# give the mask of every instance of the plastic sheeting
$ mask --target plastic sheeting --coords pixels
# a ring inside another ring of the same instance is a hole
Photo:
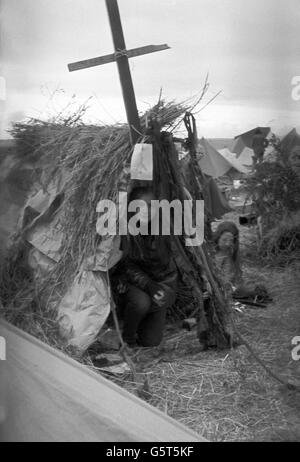
[[[94,259],[86,260],[85,266],[75,279],[62,298],[54,300],[52,299],[51,304],[55,304],[57,312],[57,319],[60,334],[67,344],[72,346],[81,351],[86,350],[95,340],[99,332],[105,323],[110,312],[112,300],[110,297],[107,281],[107,271],[117,263],[121,257],[122,253],[119,249],[119,238],[114,238],[110,237],[102,242],[98,248],[97,254]],[[50,258],[36,247],[32,247],[28,254],[28,262],[33,271],[37,282],[42,281],[56,265],[56,261]]]
[[[63,235],[60,224],[60,218],[57,213],[50,222],[46,219],[42,219],[37,222],[36,225],[31,228],[27,234],[27,241],[35,248],[52,260],[56,262],[60,261],[60,251],[62,243]]]
[[[119,236],[114,236],[103,239],[98,248],[95,257],[85,260],[82,272],[77,276],[58,306],[58,319],[60,333],[70,346],[71,345],[82,351],[86,350],[95,340],[99,332],[105,323],[110,312],[111,304],[114,303],[110,296],[107,280],[107,271],[115,265],[120,260],[122,253],[119,249]]]
[[[105,277],[105,273],[88,271],[84,271],[76,277],[75,280],[61,301],[58,308],[58,316],[59,330],[62,337],[67,341],[68,345],[71,345],[82,351],[86,350],[93,342],[104,324],[110,312],[110,302],[109,293]]]
[[[28,263],[30,267],[33,271],[36,281],[40,281],[44,279],[50,271],[54,269],[56,262],[40,251],[37,248],[33,247],[28,251]]]
[[[119,261],[122,255],[119,236],[109,236],[101,240],[94,255],[86,257],[83,262],[80,274],[76,275],[73,282],[62,296],[57,294],[51,298],[51,305],[56,307],[60,334],[68,345],[72,345],[81,351],[86,350],[94,341],[105,322],[110,312],[111,304],[107,282],[107,271]],[[37,283],[44,279],[60,260],[63,235],[61,224],[61,214],[59,210],[60,196],[62,192],[63,176],[52,183],[48,189],[37,193],[31,196],[25,205],[21,221],[21,226],[26,228],[26,240],[32,245],[28,253],[28,263],[33,270]]]

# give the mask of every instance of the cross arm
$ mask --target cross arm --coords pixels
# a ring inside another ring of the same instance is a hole
[[[116,61],[120,57],[125,55],[129,58],[135,57],[155,52],[165,50],[170,48],[166,43],[161,45],[150,45],[136,48],[128,50],[121,50],[115,53],[102,56],[103,57],[98,57],[76,62],[68,64],[68,68],[70,72],[110,63]]]

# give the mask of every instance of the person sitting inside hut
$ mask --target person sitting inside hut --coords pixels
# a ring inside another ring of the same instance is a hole
[[[264,153],[267,146],[268,146],[268,142],[262,132],[258,127],[255,131],[252,141],[252,148],[254,152],[253,161],[253,166],[255,167],[257,163],[261,163],[263,160]]]
[[[122,313],[123,321],[123,340],[130,346],[138,345],[146,347],[158,346],[162,340],[167,310],[175,301],[176,295],[177,270],[171,255],[171,245],[169,236],[157,235],[152,236],[150,231],[151,225],[151,201],[155,199],[152,188],[136,187],[129,196],[129,202],[135,200],[142,200],[147,204],[148,214],[143,218],[141,210],[139,217],[148,227],[149,231],[147,235],[140,234],[136,236],[128,234],[122,243],[123,257],[118,267],[119,283],[117,290],[122,293],[123,305]]]

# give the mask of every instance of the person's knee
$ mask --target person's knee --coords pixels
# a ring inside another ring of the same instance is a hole
[[[145,314],[150,311],[151,305],[151,299],[148,294],[140,290],[136,290],[130,294],[129,295],[128,303],[133,310],[139,313],[145,313]]]

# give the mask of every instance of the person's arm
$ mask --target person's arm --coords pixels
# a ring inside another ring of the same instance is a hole
[[[129,283],[148,293],[152,298],[160,289],[161,291],[161,286],[157,283],[151,280],[151,279],[145,272],[141,270],[139,266],[130,259],[126,258],[123,262],[122,266],[125,274]]]

